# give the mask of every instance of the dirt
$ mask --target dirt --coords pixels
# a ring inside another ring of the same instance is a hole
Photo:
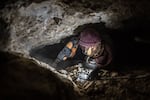
[[[150,85],[149,84],[150,80],[149,82],[150,75],[149,72],[150,70],[133,70],[126,72],[113,71],[107,70],[102,70],[104,69],[99,70],[98,75],[95,79],[91,80],[79,81],[75,80],[77,79],[76,74],[74,76],[73,73],[79,66],[77,64],[76,66],[67,68],[68,73],[69,73],[80,90],[80,91],[82,95],[87,95],[90,99],[99,100],[99,98],[104,99],[120,99],[127,100],[129,99],[136,100],[140,98],[140,99],[144,99],[149,98]]]

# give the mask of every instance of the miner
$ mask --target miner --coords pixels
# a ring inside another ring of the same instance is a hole
[[[96,29],[90,28],[86,28],[82,31],[81,31],[79,36],[71,39],[66,45],[60,52],[58,55],[56,60],[55,63],[64,62],[70,59],[74,58],[74,56],[78,53],[77,50],[78,49],[80,48],[82,54],[86,56],[84,56],[84,61],[82,62],[85,68],[93,70],[93,72],[96,72],[96,70],[107,67],[112,63],[112,50],[111,45],[107,40],[107,38],[103,38],[106,36],[102,36]]]

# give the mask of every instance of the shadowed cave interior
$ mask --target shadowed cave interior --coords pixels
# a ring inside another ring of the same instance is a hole
[[[67,37],[61,40],[61,42],[56,44],[50,45],[44,45],[31,49],[30,54],[33,57],[50,65],[52,65],[52,63],[56,58],[58,54],[69,40],[73,37],[76,37],[81,30],[87,27],[91,27],[97,30],[101,33],[108,34],[112,42],[113,46],[114,59],[112,68],[116,70],[123,71],[127,70],[142,69],[148,68],[149,70],[148,66],[150,66],[149,58],[150,54],[150,46],[149,35],[150,29],[146,26],[149,26],[150,24],[150,20],[139,18],[132,18],[123,22],[125,26],[118,29],[112,29],[106,28],[104,23],[87,24],[80,26],[76,29],[74,31],[74,35]],[[84,55],[81,52],[78,56],[77,54],[72,60],[64,64],[71,64],[66,66],[68,66],[68,67],[78,63],[73,59],[81,59],[82,59]],[[80,50],[76,51],[79,52],[80,52]]]

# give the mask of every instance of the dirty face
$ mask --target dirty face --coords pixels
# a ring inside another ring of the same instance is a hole
[[[85,47],[81,46],[82,52],[86,55],[90,57],[93,57],[94,58],[100,55],[101,54],[99,53],[103,51],[103,44],[102,46],[101,42],[99,42],[94,45],[90,47]]]

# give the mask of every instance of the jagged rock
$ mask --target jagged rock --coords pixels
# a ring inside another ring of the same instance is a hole
[[[23,54],[28,55],[30,49],[41,45],[52,44],[60,42],[60,39],[72,35],[74,31],[78,26],[90,23],[95,23],[104,22],[106,23],[106,27],[117,28],[121,25],[122,25],[120,22],[132,16],[132,12],[129,11],[132,9],[125,7],[122,3],[114,2],[113,4],[113,0],[107,1],[100,1],[94,0],[96,1],[73,2],[69,1],[71,2],[69,4],[65,3],[67,1],[52,0],[54,1],[48,0],[50,1],[37,2],[33,0],[34,1],[27,2],[23,1],[19,1],[13,4],[8,5],[1,10],[1,16],[8,25],[9,33],[11,33],[9,42],[10,42],[8,46],[7,45],[7,50],[23,53]],[[73,4],[74,6],[74,3],[85,4],[92,4],[88,9],[84,6],[77,7],[81,10],[76,10],[76,6],[73,7],[69,5]],[[107,5],[105,9],[96,7],[95,9],[100,9],[96,12],[91,8],[95,6],[95,2],[97,2],[96,4],[100,5],[101,8],[101,4]],[[130,5],[130,2],[126,2],[126,5]],[[116,11],[111,9],[115,8],[117,10]],[[86,11],[87,13],[83,12]]]
[[[78,93],[74,91],[74,89],[71,84],[63,79],[63,81],[55,74],[49,70],[45,68],[40,67],[35,61],[19,56],[16,56],[19,54],[13,54],[5,52],[0,52],[0,68],[1,66],[0,75],[0,96],[1,100],[9,99],[13,99],[20,100],[20,99],[25,100],[37,99],[38,100],[44,99],[63,100],[75,100],[79,99],[79,97]]]

